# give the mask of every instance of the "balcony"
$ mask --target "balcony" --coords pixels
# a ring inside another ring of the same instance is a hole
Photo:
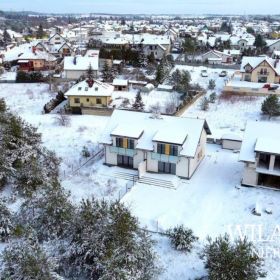
[[[177,156],[168,155],[156,153],[152,153],[151,156],[152,159],[155,160],[165,162],[173,163],[177,164],[178,160],[179,162],[179,157]]]
[[[113,146],[110,147],[110,152],[113,153],[117,153],[117,154],[131,157],[135,156],[137,152],[135,151],[137,150],[124,148]]]

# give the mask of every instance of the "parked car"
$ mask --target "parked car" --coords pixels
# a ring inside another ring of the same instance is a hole
[[[262,87],[267,89],[270,90],[276,90],[280,87],[277,85],[266,84]]]
[[[208,77],[208,75],[207,70],[201,70],[201,76],[204,77]]]
[[[224,70],[220,72],[219,77],[226,77],[227,75],[227,71]]]

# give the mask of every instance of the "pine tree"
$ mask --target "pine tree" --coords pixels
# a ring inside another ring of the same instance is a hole
[[[275,95],[270,95],[263,101],[261,109],[263,113],[264,114],[269,116],[270,119],[272,116],[276,116],[280,115],[280,101],[278,96],[274,94]]]
[[[78,209],[73,225],[69,231],[68,243],[65,244],[65,252],[62,258],[61,263],[67,273],[66,275],[76,279],[112,279],[133,280],[151,279],[156,275],[157,267],[155,263],[156,257],[152,249],[152,242],[147,234],[138,229],[138,225],[136,220],[125,207],[118,203],[109,203],[105,201],[97,201],[95,199],[83,201]]]
[[[8,44],[12,42],[11,36],[10,35],[7,31],[6,28],[3,33],[3,40],[5,44]]]
[[[136,95],[135,101],[133,105],[131,106],[136,110],[143,111],[145,105],[144,104],[142,100],[142,97],[140,91],[138,91]]]
[[[5,279],[16,280],[21,279],[44,280],[50,280],[59,279],[55,276],[58,275],[54,272],[55,266],[54,262],[47,257],[46,254],[37,242],[24,240],[22,241],[18,241],[11,244],[6,247],[3,253],[3,263],[2,272],[0,267],[1,279]]]
[[[91,64],[90,64],[87,70],[87,79],[92,81],[94,78],[94,72],[92,67]]]
[[[112,82],[113,80],[113,76],[111,67],[110,67],[108,62],[106,61],[103,68],[102,73],[102,78],[104,82]]]
[[[3,242],[7,242],[10,237],[14,228],[12,221],[12,215],[9,210],[4,203],[0,199],[0,241]]]
[[[138,51],[138,57],[139,67],[145,68],[147,65],[147,58],[144,52],[143,46],[141,43]]]
[[[161,84],[164,80],[165,76],[165,70],[164,66],[163,61],[161,61],[157,68],[156,72],[156,76],[155,80],[157,84]]]
[[[194,236],[193,231],[190,229],[185,228],[183,225],[181,225],[167,231],[167,235],[168,235],[171,241],[172,246],[177,250],[182,251],[189,252],[191,251],[193,247],[193,243],[198,240],[198,238]]]
[[[43,39],[45,35],[46,35],[44,30],[43,29],[42,23],[41,25],[40,23],[38,30],[37,31],[36,38],[39,39]]]
[[[263,50],[266,46],[267,44],[265,40],[263,38],[261,34],[257,34],[255,38],[254,46],[256,47],[259,52],[263,51]]]
[[[49,240],[63,237],[66,231],[68,231],[73,219],[74,213],[74,208],[69,201],[69,195],[63,191],[59,185],[57,185],[56,188],[51,188],[41,192],[34,194],[23,203],[21,207],[20,212],[17,218],[18,222],[25,231],[28,231],[28,228],[32,228],[36,233],[37,237],[39,241]]]
[[[208,269],[209,276],[209,280],[239,280],[243,279],[250,280],[256,280],[260,277],[264,277],[266,274],[262,269],[263,260],[255,254],[255,250],[253,244],[247,241],[247,239],[242,240],[238,239],[233,243],[230,242],[229,236],[225,235],[217,238],[213,241],[208,237],[208,243],[205,247],[203,251],[202,256],[205,262],[205,268]]]
[[[209,102],[211,103],[215,103],[215,102],[217,98],[217,94],[214,92],[210,94],[209,98]]]

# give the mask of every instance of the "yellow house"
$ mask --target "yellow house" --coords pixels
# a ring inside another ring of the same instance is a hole
[[[73,113],[82,113],[83,109],[87,109],[108,108],[114,88],[112,85],[98,81],[94,80],[92,82],[88,81],[83,81],[73,86],[65,95],[68,99],[70,107]]]
[[[242,75],[242,81],[245,81],[257,83],[266,83],[279,84],[280,82],[280,65],[279,60],[270,58],[268,57],[243,57],[242,62],[241,69],[240,71]]]

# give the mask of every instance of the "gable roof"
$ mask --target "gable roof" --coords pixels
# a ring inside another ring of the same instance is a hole
[[[91,64],[92,69],[96,71],[97,70],[99,69],[99,57],[97,56],[93,57],[85,56],[86,57],[78,56],[74,57],[72,56],[66,56],[64,59],[64,70],[75,70],[86,71],[89,67]]]
[[[114,111],[108,123],[100,140],[102,144],[112,145],[112,140],[111,136],[121,129],[122,137],[128,137],[132,133],[130,129],[133,125],[133,130],[136,134],[133,136],[139,136],[141,131],[142,131],[141,137],[139,138],[136,149],[153,151],[153,142],[161,142],[182,145],[182,150],[180,153],[181,156],[190,157],[194,157],[198,146],[201,135],[203,129],[206,129],[207,133],[211,135],[207,122],[203,119],[166,116],[164,115],[156,117],[153,113],[146,113],[122,110],[114,110]]]

